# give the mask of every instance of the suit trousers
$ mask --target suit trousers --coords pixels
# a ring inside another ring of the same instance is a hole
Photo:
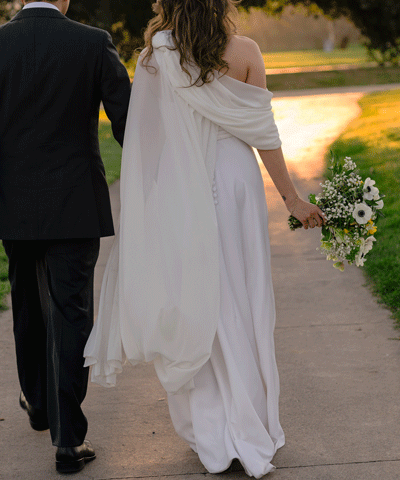
[[[47,416],[53,445],[65,447],[82,445],[87,432],[87,420],[80,407],[86,395],[88,380],[88,368],[84,368],[83,350],[93,325],[93,291],[94,269],[99,253],[100,239],[89,239],[45,240],[2,240],[9,260],[9,275],[11,290],[18,375],[22,391],[30,405]]]

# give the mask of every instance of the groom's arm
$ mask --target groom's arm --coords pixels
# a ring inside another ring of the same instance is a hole
[[[111,36],[107,33],[103,45],[102,71],[101,74],[101,89],[103,106],[107,115],[111,122],[113,134],[115,138],[122,147],[129,102],[130,97],[131,85],[129,77],[125,67],[121,62],[117,51],[112,42]]]

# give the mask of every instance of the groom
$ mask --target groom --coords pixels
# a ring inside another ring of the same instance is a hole
[[[32,428],[39,430],[50,428],[52,443],[57,446],[56,467],[62,473],[77,471],[96,456],[90,442],[86,441],[87,421],[80,407],[87,391],[88,369],[83,369],[83,350],[93,322],[93,276],[99,250],[99,237],[114,235],[109,197],[104,168],[99,152],[98,131],[99,106],[101,101],[110,120],[115,138],[122,145],[130,92],[130,81],[107,32],[67,20],[68,0],[25,1],[23,10],[0,29],[0,233],[9,261],[9,275],[12,291],[12,302],[18,374],[21,387],[20,406],[27,411]]]

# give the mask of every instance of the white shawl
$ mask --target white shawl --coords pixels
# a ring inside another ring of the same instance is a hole
[[[93,365],[92,381],[107,386],[114,385],[125,355],[132,364],[153,360],[157,374],[164,388],[171,393],[177,393],[193,387],[193,377],[210,357],[219,315],[219,271],[217,222],[211,187],[215,169],[218,126],[254,147],[265,150],[278,148],[281,144],[271,109],[272,93],[224,76],[200,87],[190,87],[191,79],[180,69],[178,52],[166,47],[173,46],[170,31],[156,33],[153,39],[154,53],[151,60],[151,68],[146,69],[139,61],[135,73],[123,148],[121,178],[121,207],[120,226],[114,242],[103,280],[98,317],[85,349],[86,365]],[[193,80],[198,77],[193,69]]]

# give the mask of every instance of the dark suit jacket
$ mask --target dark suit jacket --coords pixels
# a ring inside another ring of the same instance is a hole
[[[29,239],[92,238],[114,234],[109,197],[104,168],[99,152],[98,131],[99,108],[101,101],[111,122],[115,138],[122,144],[130,93],[130,81],[107,32],[72,21],[54,9],[34,8],[22,11],[8,23],[0,27],[0,239]]]

